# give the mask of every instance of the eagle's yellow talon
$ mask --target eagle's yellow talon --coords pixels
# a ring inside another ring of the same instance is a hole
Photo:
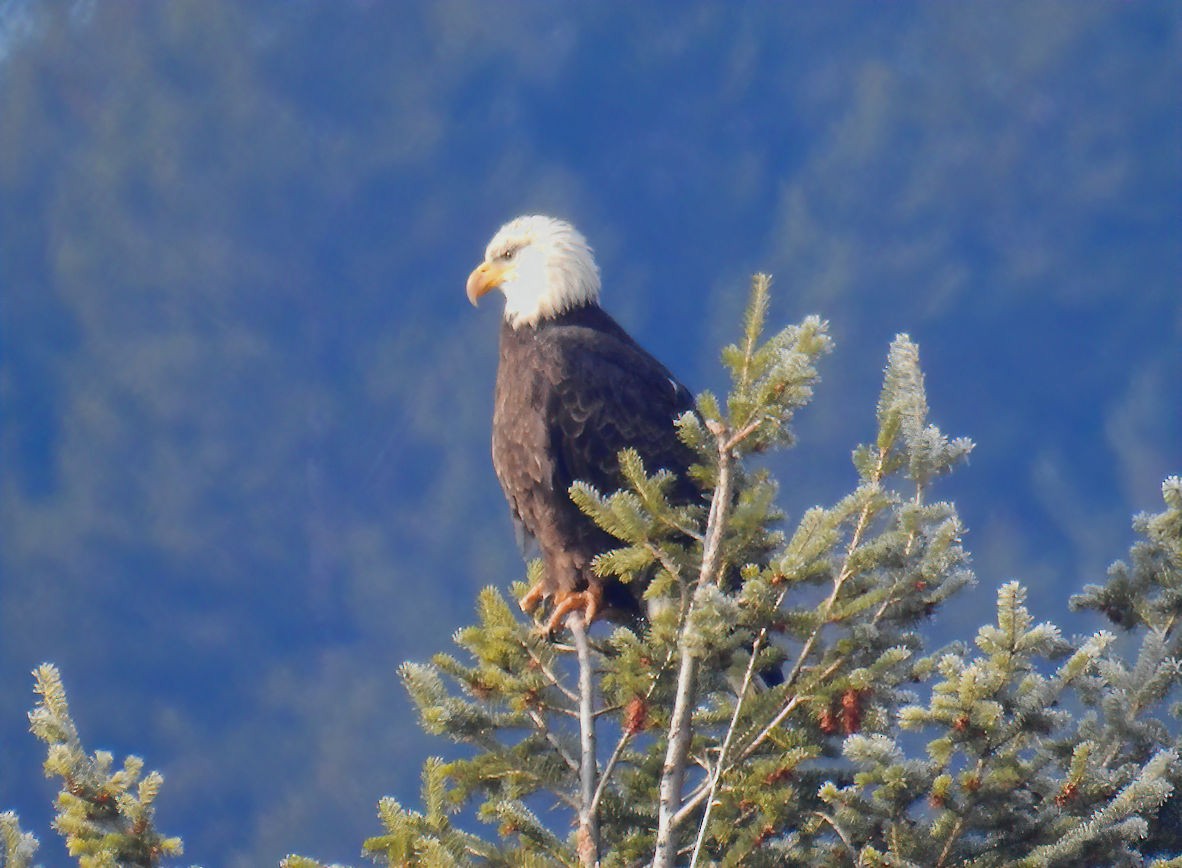
[[[552,635],[565,625],[566,618],[573,612],[581,611],[583,615],[585,624],[589,626],[600,613],[602,606],[602,590],[595,585],[583,591],[569,593],[556,598],[556,605],[547,623],[546,630]]]
[[[519,604],[523,612],[527,613],[532,613],[542,601],[546,595],[542,581],[532,586],[521,599]]]

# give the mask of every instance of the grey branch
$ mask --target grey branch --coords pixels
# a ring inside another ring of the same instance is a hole
[[[581,613],[575,614],[568,621],[577,651],[579,670],[579,713],[581,744],[578,849],[581,865],[593,866],[598,863],[599,838],[596,806],[597,776],[596,743],[594,701],[594,677],[590,645]]]
[[[658,828],[652,868],[671,868],[677,856],[676,822],[681,804],[686,761],[692,733],[692,714],[696,665],[691,643],[683,632],[680,643],[680,660],[674,708],[670,722],[666,755],[659,788]],[[733,450],[735,442],[722,422],[707,423],[717,440],[719,461],[717,482],[712,499],[707,523],[701,568],[695,587],[700,589],[717,580],[722,566],[722,543],[730,506],[733,483]],[[685,614],[685,623],[689,622],[697,596],[695,592]]]

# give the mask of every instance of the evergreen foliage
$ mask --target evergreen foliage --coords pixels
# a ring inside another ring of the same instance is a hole
[[[1099,609],[1127,628],[1145,625],[1143,648],[1131,669],[1121,662],[1109,632],[1069,641],[1052,624],[1035,624],[1017,582],[1000,588],[995,623],[981,627],[974,648],[958,645],[924,656],[922,625],[944,601],[972,580],[956,509],[932,496],[932,485],[970,454],[971,441],[948,437],[930,422],[916,345],[902,335],[890,347],[873,441],[853,450],[857,487],[833,506],[809,508],[792,526],[773,506],[777,486],[767,473],[745,467],[748,456],[792,444],[791,419],[812,395],[818,358],[830,349],[824,323],[813,319],[764,339],[768,280],[757,276],[741,341],[722,352],[733,383],[725,401],[705,392],[678,430],[701,458],[692,472],[710,508],[674,507],[667,502],[668,473],[650,474],[634,453],[621,455],[629,489],[612,493],[577,484],[570,493],[582,509],[623,544],[597,561],[599,571],[647,584],[651,621],[643,630],[618,629],[594,639],[595,729],[607,748],[594,755],[595,786],[582,787],[576,666],[570,647],[545,640],[493,587],[481,593],[478,625],[456,633],[463,660],[444,654],[401,671],[426,729],[467,747],[463,759],[429,761],[424,772],[424,815],[386,799],[380,814],[387,833],[366,843],[367,852],[382,864],[582,864],[869,865],[1140,864],[1145,854],[1176,856],[1182,846],[1177,824],[1163,824],[1179,771],[1173,731],[1158,715],[1178,684],[1177,649],[1168,640],[1178,608],[1182,497],[1177,479],[1166,482],[1167,512],[1135,522],[1147,539],[1133,548],[1133,566],[1116,565],[1105,587],[1087,589],[1074,605]],[[469,804],[497,832],[495,845],[459,829],[450,817]],[[783,666],[783,684],[760,690],[756,672]],[[595,812],[597,840],[588,844],[577,817]]]
[[[2,812],[0,816],[0,868],[29,868],[39,843],[32,834],[23,832],[20,828],[17,816],[12,812]]]
[[[126,758],[121,769],[112,771],[113,755],[104,751],[86,754],[71,716],[60,675],[55,666],[44,664],[35,671],[35,691],[42,698],[29,715],[32,732],[49,746],[44,768],[47,776],[62,778],[62,788],[57,797],[55,829],[64,836],[70,854],[78,857],[81,868],[113,868],[117,866],[152,868],[161,864],[164,858],[182,854],[181,838],[161,836],[153,824],[154,803],[164,780],[155,770],[142,777],[143,761],[134,755]]]
[[[1016,581],[999,588],[995,615],[974,640],[926,653],[921,632],[934,611],[973,580],[955,506],[933,496],[933,486],[971,453],[971,441],[948,437],[930,421],[917,346],[903,334],[889,348],[873,441],[854,448],[855,490],[832,505],[811,507],[792,521],[776,509],[777,483],[749,459],[793,443],[791,422],[812,396],[819,361],[832,347],[824,322],[813,317],[765,338],[769,279],[757,275],[740,341],[722,351],[732,384],[724,399],[707,393],[676,424],[700,460],[690,471],[704,493],[700,506],[670,504],[671,476],[627,450],[620,457],[628,488],[607,493],[576,483],[570,496],[622,545],[596,560],[600,573],[644,584],[649,619],[633,628],[570,623],[571,644],[550,638],[496,587],[479,593],[476,624],[455,632],[457,652],[403,665],[400,673],[426,731],[459,745],[455,758],[426,760],[418,811],[387,797],[377,806],[382,831],[364,843],[363,855],[386,866],[696,865],[1021,866],[1182,866],[1179,613],[1182,609],[1182,478],[1164,482],[1165,511],[1133,520],[1140,539],[1101,585],[1089,585],[1070,605],[1101,613],[1122,631],[1067,639],[1054,624],[1036,622]],[[38,668],[32,728],[49,746],[46,772],[64,779],[55,825],[82,865],[155,865],[180,851],[180,840],[161,837],[152,824],[152,805],[163,780],[132,756],[114,773],[110,754],[83,752],[56,668]],[[8,814],[0,815],[4,866],[29,866],[37,843]],[[512,591],[518,599],[540,576],[537,561]],[[470,809],[494,834],[478,835],[461,815]],[[317,868],[314,860],[290,855],[284,868]]]

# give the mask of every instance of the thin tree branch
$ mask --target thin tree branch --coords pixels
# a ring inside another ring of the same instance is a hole
[[[1164,626],[1158,631],[1164,640],[1168,639],[1176,623],[1178,612],[1175,611],[1170,614]]]
[[[904,575],[895,585],[879,606],[870,622],[872,625],[876,624],[890,606],[903,598],[892,593],[907,581]],[[904,548],[904,556],[909,557],[919,533],[919,528],[913,528],[909,535],[908,540]],[[923,487],[917,484],[913,504],[918,507],[923,505]]]
[[[744,760],[750,756],[758,747],[801,702],[803,697],[799,694],[793,696],[781,709],[777,714],[763,729],[760,733],[744,750],[740,757],[740,761]]]
[[[686,759],[691,738],[693,687],[696,671],[696,660],[683,638],[674,708],[670,723],[667,749],[659,789],[658,832],[652,868],[672,868],[677,850],[673,820],[680,806]]]
[[[852,576],[850,561],[854,552],[860,544],[862,537],[868,524],[871,506],[868,502],[863,508],[847,548],[841,571],[835,579],[831,593],[823,605],[822,615],[816,627],[804,644],[792,669],[786,679],[787,685],[793,685],[799,676],[815,644],[828,621],[844,583]]]
[[[765,415],[759,415],[732,436],[725,444],[723,448],[729,451],[733,450],[739,445],[765,422],[772,418]]]
[[[681,825],[690,814],[697,808],[710,792],[709,779],[707,779],[684,800],[682,805],[673,819],[673,823],[674,827]]]
[[[652,868],[671,868],[678,854],[674,821],[681,805],[686,759],[692,736],[692,713],[697,662],[686,630],[693,613],[697,592],[709,583],[717,581],[722,565],[722,543],[731,501],[733,482],[733,456],[726,426],[720,422],[707,422],[718,443],[718,476],[711,503],[706,529],[701,567],[686,614],[680,642],[680,659],[674,707],[670,721],[666,756],[662,771],[659,792],[658,827]]]
[[[631,739],[632,733],[626,730],[621,736],[603,769],[590,804],[590,809],[592,813],[597,811],[608,782],[628,743]]]
[[[904,551],[904,556],[909,556],[911,552],[919,533],[918,528],[913,528],[909,535]],[[924,486],[917,481],[915,494],[913,500],[913,505],[918,507],[923,505]]]
[[[664,515],[654,514],[657,521],[665,526],[699,542],[702,540],[702,534],[692,525],[684,524]],[[651,550],[657,548],[650,543],[648,545]]]
[[[568,688],[556,674],[537,654],[528,641],[522,644],[531,660],[546,677],[548,681],[570,700],[575,703],[579,700],[579,696]],[[559,647],[556,642],[554,647]]]
[[[766,626],[760,632],[752,645],[750,657],[730,722],[721,747],[714,772],[710,777],[710,784],[702,819],[699,828],[690,862],[690,868],[694,868],[697,864],[705,837],[710,816],[720,782],[725,769],[726,757],[738,725],[741,710],[752,680],[758,653],[767,634]]]
[[[811,697],[807,694],[796,694],[787,702],[770,722],[761,730],[759,734],[739,755],[738,762],[744,761],[753,754],[756,750],[800,703]],[[844,654],[836,659],[822,672],[816,678],[816,682],[824,682],[847,662],[847,658]]]
[[[936,868],[943,868],[947,860],[950,855],[954,844],[958,838],[964,826],[964,817],[960,816],[957,820],[947,838],[936,863]]]
[[[810,653],[828,620],[843,585],[853,574],[848,564],[861,539],[869,522],[870,504],[866,504],[860,514],[848,546],[841,571],[834,581],[834,585],[830,595],[823,605],[823,611],[819,622],[802,647],[798,655],[797,660],[785,681],[786,686],[794,686],[802,671]],[[750,756],[755,750],[796,707],[802,699],[801,694],[795,694],[744,750],[740,757],[740,761]],[[835,667],[831,665],[827,671],[833,671]]]
[[[594,706],[594,676],[590,646],[582,616],[576,613],[568,621],[578,655],[579,673],[579,710],[581,746],[578,849],[581,865],[594,866],[598,863],[599,849],[598,818],[593,806],[597,785],[596,741]]]
[[[625,727],[612,753],[602,771],[590,807],[592,813],[596,812],[615,768],[634,732]],[[671,650],[655,673],[642,701],[647,704],[661,678],[672,659]],[[616,706],[614,710],[618,710],[621,706]],[[597,714],[607,709],[601,709]]]
[[[977,808],[978,801],[971,792],[961,807],[961,811],[947,838],[936,863],[935,868],[943,868],[947,863],[955,843],[963,831],[965,824],[965,816]],[[986,756],[981,756],[976,763],[973,774],[978,780],[982,778],[988,765]]]
[[[542,715],[531,709],[528,713],[538,730],[552,746],[567,766],[573,771],[578,769],[579,765],[561,743],[550,729]]]
[[[848,835],[839,825],[833,817],[821,811],[815,811],[813,814],[828,824],[838,836],[843,843],[850,857],[852,864],[858,865],[858,855],[857,851],[852,844]]]

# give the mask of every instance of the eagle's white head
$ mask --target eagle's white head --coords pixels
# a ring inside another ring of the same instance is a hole
[[[484,262],[471,273],[467,283],[467,296],[474,306],[480,297],[496,287],[505,295],[505,319],[514,327],[537,325],[539,321],[578,306],[598,301],[600,286],[599,272],[591,249],[582,235],[568,222],[545,216],[522,216],[502,226],[487,246]]]

